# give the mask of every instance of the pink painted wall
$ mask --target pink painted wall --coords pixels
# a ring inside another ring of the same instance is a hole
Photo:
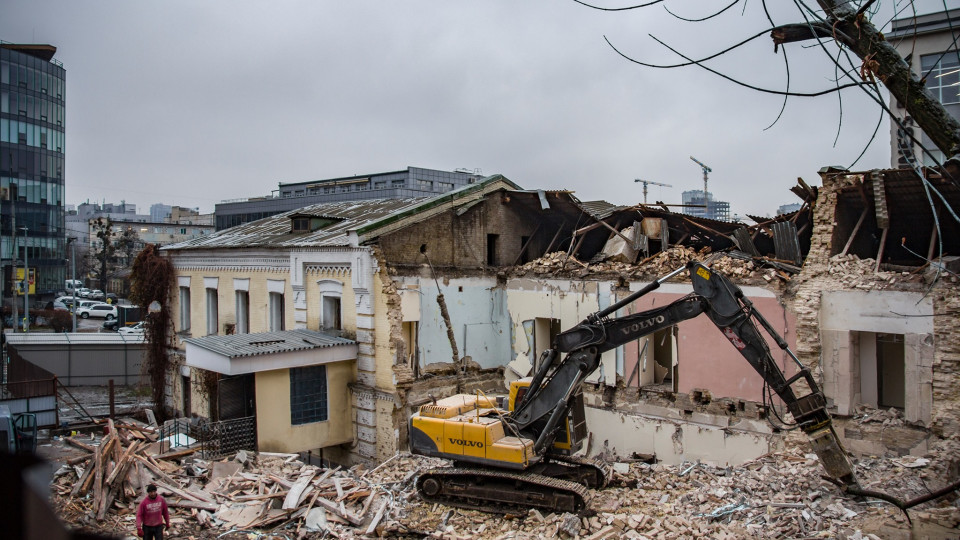
[[[714,398],[736,398],[758,402],[762,401],[763,380],[747,361],[721,333],[705,314],[679,324],[679,334],[677,338],[679,393],[689,393],[695,389],[707,389]],[[756,308],[784,338],[792,350],[796,349],[796,318],[781,307],[776,298],[751,298]],[[627,311],[631,313],[663,306],[681,298],[685,294],[652,293],[635,302]],[[796,372],[794,363],[761,328],[759,333],[766,337],[772,356],[788,377]],[[629,375],[636,368],[640,347],[639,343],[633,342],[624,345],[624,361],[625,373]],[[635,377],[630,386],[637,386]]]

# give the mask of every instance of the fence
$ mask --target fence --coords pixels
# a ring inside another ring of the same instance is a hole
[[[241,418],[214,422],[202,421],[198,422],[187,419],[177,419],[166,422],[160,429],[160,438],[171,442],[171,452],[177,446],[187,446],[191,444],[200,444],[199,455],[204,459],[217,459],[235,453],[240,450],[248,450],[253,451],[257,450],[256,435],[256,422],[254,416]]]
[[[37,427],[48,427],[57,426],[59,422],[56,385],[57,381],[53,374],[19,358],[9,363],[7,367],[7,382],[0,383],[0,403],[7,405],[12,414],[27,412],[37,414]]]
[[[49,375],[32,377],[38,379],[56,376],[63,386],[104,386],[112,379],[119,385],[133,385],[147,383],[147,378],[140,372],[146,353],[146,346],[142,336],[107,333],[90,334],[52,333],[13,334],[7,333],[7,348],[12,370],[14,362],[25,361]]]

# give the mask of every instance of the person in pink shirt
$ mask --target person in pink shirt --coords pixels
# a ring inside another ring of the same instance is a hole
[[[163,534],[164,526],[170,529],[170,520],[167,505],[164,498],[158,494],[156,485],[150,484],[147,488],[147,496],[141,502],[138,507],[136,515],[136,520],[137,534],[147,540],[163,540]]]

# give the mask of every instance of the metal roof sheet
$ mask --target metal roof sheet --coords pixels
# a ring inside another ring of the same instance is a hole
[[[333,336],[317,331],[302,329],[294,330],[247,334],[223,335],[189,338],[182,340],[186,343],[199,347],[228,358],[234,358],[254,356],[357,344],[352,340]]]
[[[89,333],[58,333],[48,332],[16,333],[7,331],[5,334],[7,342],[14,345],[54,345],[61,344],[65,346],[81,344],[86,345],[112,345],[128,343],[143,343],[145,339],[143,334],[123,334],[115,332]]]
[[[383,199],[321,203],[300,208],[227,229],[205,236],[163,247],[162,250],[179,250],[259,246],[282,247],[349,246],[348,232],[398,212],[415,206],[429,198],[403,198],[399,199]],[[315,231],[292,233],[290,217],[295,215],[332,218],[341,220]]]

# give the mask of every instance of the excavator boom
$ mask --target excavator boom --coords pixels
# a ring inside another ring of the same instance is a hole
[[[427,500],[486,510],[534,506],[558,511],[584,507],[583,495],[577,486],[602,487],[609,475],[602,465],[586,462],[573,456],[586,432],[580,384],[600,366],[601,353],[703,314],[708,317],[784,403],[800,429],[807,434],[828,475],[846,486],[857,485],[854,469],[833,426],[824,397],[809,369],[802,365],[775,329],[755,308],[739,287],[699,262],[692,261],[612,305],[585,318],[578,325],[556,336],[555,348],[544,352],[531,379],[515,382],[516,398],[511,398],[509,411],[501,410],[487,399],[468,395],[452,396],[436,404],[423,406],[410,422],[410,444],[414,453],[453,459],[461,467],[424,472],[417,483],[421,496]],[[618,317],[612,315],[685,270],[689,273],[694,292],[664,307]],[[796,363],[796,373],[788,378],[775,360],[759,328],[763,329]]]

